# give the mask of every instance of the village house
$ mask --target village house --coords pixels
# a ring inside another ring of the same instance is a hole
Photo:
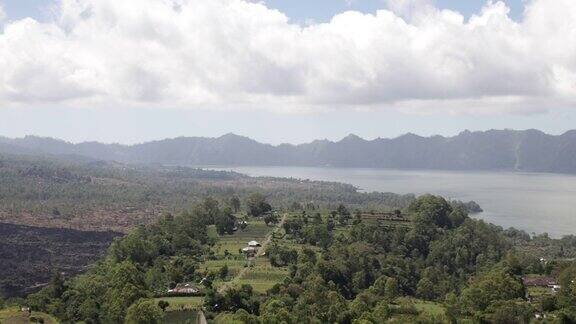
[[[250,241],[249,243],[248,241],[248,246],[251,247],[259,247],[262,245],[259,242],[255,241]]]
[[[257,253],[258,249],[257,247],[246,247],[242,249],[242,252],[248,255],[249,256],[253,255]]]
[[[559,291],[561,287],[562,286],[558,285],[555,279],[550,277],[545,277],[541,276],[543,277],[524,277],[523,276],[522,281],[525,287],[542,287],[549,288],[555,293]]]
[[[178,283],[173,289],[169,289],[168,292],[170,294],[198,294],[200,291],[196,286],[190,283]]]
[[[247,257],[252,257],[256,255],[261,245],[259,242],[253,240],[253,241],[248,242],[248,246],[242,249],[242,253],[246,254]]]

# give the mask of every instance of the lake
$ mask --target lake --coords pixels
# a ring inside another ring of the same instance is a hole
[[[500,172],[469,172],[416,170],[412,171],[383,169],[339,168],[287,167],[224,167],[209,169],[230,170],[253,176],[291,177],[300,179],[321,180],[348,183],[356,186],[365,191],[395,192],[400,194],[411,193],[419,194],[430,193],[465,201],[473,200],[479,203],[485,212],[474,216],[504,227],[515,227],[530,232],[541,233],[546,232],[555,237],[570,234],[576,234],[576,176],[555,174]]]

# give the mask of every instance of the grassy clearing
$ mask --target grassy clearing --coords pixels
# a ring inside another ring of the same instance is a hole
[[[546,296],[550,296],[553,295],[551,288],[543,287],[528,287],[527,290],[530,296],[537,299],[542,298]]]
[[[164,318],[162,319],[162,323],[169,324],[185,324],[198,323],[198,312],[194,310],[188,310],[186,311],[170,311],[166,312]]]
[[[154,299],[155,303],[157,303],[162,300],[163,300],[169,303],[167,310],[171,312],[175,311],[190,310],[197,310],[201,308],[205,302],[203,297],[194,296],[192,297],[163,297]]]
[[[256,267],[245,273],[246,274],[240,279],[245,280],[249,280],[257,282],[267,282],[271,281],[275,283],[282,281],[288,276],[288,270],[283,268],[260,267]]]
[[[438,303],[409,297],[401,297],[396,300],[397,303],[407,305],[413,305],[419,313],[423,313],[434,316],[445,315],[445,309],[443,305]]]
[[[239,230],[232,235],[226,235],[220,236],[213,230],[219,239],[219,240],[213,248],[216,255],[223,256],[226,250],[227,251],[234,256],[239,256],[239,250],[247,246],[247,242],[254,240],[261,242],[265,239],[268,234],[273,228],[266,225],[263,221],[251,219],[248,226],[243,230]]]
[[[283,281],[288,274],[287,268],[276,268],[271,266],[268,260],[264,255],[248,261],[243,254],[238,253],[238,249],[246,247],[248,241],[255,240],[263,244],[268,236],[272,234],[279,237],[277,240],[284,242],[283,235],[283,231],[276,226],[268,226],[261,220],[253,219],[249,219],[247,228],[238,231],[231,235],[218,236],[219,240],[213,248],[218,260],[211,260],[204,262],[201,268],[207,271],[217,272],[222,266],[227,265],[229,270],[229,276],[234,278],[228,284],[219,280],[213,283],[215,286],[220,288],[224,285],[238,286],[244,284],[248,284],[252,286],[257,293],[264,293],[271,288],[277,283]],[[224,258],[226,249],[231,255]]]
[[[248,261],[244,259],[225,259],[221,260],[211,260],[207,261],[202,264],[201,269],[206,272],[210,272],[217,273],[225,264],[228,268],[229,276],[234,276],[238,274],[244,267],[248,265]]]
[[[45,324],[58,324],[59,322],[57,319],[47,314],[38,312],[32,312],[29,318],[28,313],[22,312],[19,307],[12,307],[0,310],[0,323],[13,324],[26,324],[30,323],[30,318],[32,317],[41,318]]]
[[[256,259],[253,265],[246,270],[242,275],[236,278],[235,283],[238,284],[248,284],[252,286],[255,292],[264,293],[278,283],[283,281],[288,275],[288,269],[286,268],[272,267],[269,261],[264,255]],[[283,238],[275,240],[283,242],[284,240],[283,230],[281,228],[279,223],[276,227],[270,229],[269,234]],[[290,216],[283,215],[283,217],[288,217]]]
[[[239,285],[248,284],[253,287],[253,291],[257,293],[264,294],[275,285],[279,282],[275,281],[253,280],[249,279],[247,280],[241,279],[239,279],[234,282]]]
[[[242,271],[247,271],[262,265],[270,267],[268,261],[264,258],[258,258],[255,260],[247,260],[244,254],[238,251],[246,246],[249,241],[255,240],[261,243],[265,241],[270,232],[276,227],[267,226],[262,220],[254,219],[249,219],[247,227],[243,230],[239,230],[231,235],[225,235],[219,236],[214,229],[210,229],[210,235],[216,235],[218,241],[213,248],[216,256],[217,260],[208,260],[203,263],[200,268],[207,272],[218,272],[226,264],[229,271],[228,277],[237,279]],[[219,279],[214,282],[214,287],[220,287],[227,283]],[[229,255],[227,257],[224,251],[228,251]],[[236,279],[232,284],[237,284]]]
[[[445,308],[440,304],[432,302],[420,300],[413,300],[414,304],[416,308],[419,312],[424,313],[435,316],[444,315],[445,315]]]
[[[412,298],[400,298],[395,301],[398,303],[408,305],[413,305],[419,314],[431,316],[437,318],[445,315],[445,308],[440,304],[433,302]],[[385,322],[390,323],[413,323],[417,322],[419,315],[405,314],[394,314],[390,319]],[[391,305],[392,309],[398,310],[399,306],[397,305]]]

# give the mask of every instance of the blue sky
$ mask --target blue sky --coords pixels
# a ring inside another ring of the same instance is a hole
[[[282,113],[264,110],[228,111],[204,109],[194,110],[175,108],[168,105],[164,107],[116,107],[112,109],[74,107],[56,104],[47,105],[36,101],[16,107],[0,107],[0,135],[13,137],[31,134],[57,137],[76,142],[91,140],[110,142],[133,143],[168,137],[185,136],[217,136],[230,132],[252,137],[260,141],[277,144],[285,142],[300,143],[323,138],[337,140],[352,132],[366,138],[393,137],[409,132],[425,135],[454,135],[465,129],[479,130],[511,128],[518,129],[537,128],[550,133],[558,134],[575,127],[576,115],[573,108],[558,101],[540,102],[538,107],[545,111],[515,113],[507,111],[482,114],[445,112],[431,113],[407,113],[394,109],[387,109],[384,102],[379,109],[337,109],[328,112]],[[282,11],[294,22],[303,23],[308,21],[327,22],[335,15],[347,10],[354,10],[370,13],[385,7],[383,0],[361,0],[353,1],[325,0],[267,0],[267,6]],[[42,21],[51,21],[50,0],[0,0],[10,22],[29,17]],[[487,3],[477,0],[436,0],[435,5],[439,8],[459,11],[466,17],[478,12]],[[523,0],[509,0],[505,3],[511,8],[511,17],[518,21],[522,20]]]
[[[7,15],[11,20],[20,19],[27,17],[32,17],[36,19],[41,20],[45,19],[48,14],[47,9],[53,2],[50,0],[3,0],[5,1],[0,1],[3,5]]]
[[[372,13],[384,7],[383,0],[358,0],[354,1],[334,0],[269,0],[265,1],[269,7],[278,9],[286,14],[292,19],[296,21],[301,22],[311,19],[322,22],[330,20],[334,15],[346,10],[356,10],[369,13]],[[11,19],[20,19],[24,17],[32,17],[42,20],[49,16],[46,9],[55,1],[52,0],[2,0],[5,10]],[[487,1],[477,0],[436,0],[435,5],[440,8],[450,9],[458,11],[468,16],[479,11]],[[512,9],[512,15],[516,18],[520,18],[523,8],[522,0],[506,0],[505,3]]]
[[[332,0],[269,0],[265,2],[270,6],[278,9],[285,13],[290,17],[298,21],[304,21],[307,19],[312,19],[323,22],[328,21],[337,13],[347,10],[355,10],[368,13],[372,13],[384,7],[383,0],[358,0],[354,1]],[[433,3],[439,8],[455,10],[467,16],[477,12],[485,5],[487,1],[477,0],[437,0]],[[506,0],[505,2],[511,9],[511,14],[516,18],[520,18],[522,13],[523,7],[522,0]]]

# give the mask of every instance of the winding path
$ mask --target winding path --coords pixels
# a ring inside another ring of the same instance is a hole
[[[197,314],[197,321],[195,321],[199,324],[208,324],[207,320],[206,319],[205,315],[203,311],[199,311]]]

